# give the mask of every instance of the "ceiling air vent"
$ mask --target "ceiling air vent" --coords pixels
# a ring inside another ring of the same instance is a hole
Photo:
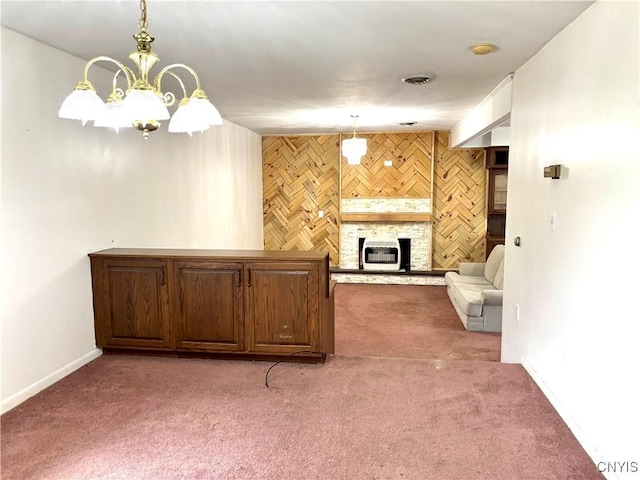
[[[426,76],[421,76],[415,75],[417,76],[412,76],[405,78],[402,79],[403,82],[412,85],[423,85],[427,84],[430,80],[430,77]]]

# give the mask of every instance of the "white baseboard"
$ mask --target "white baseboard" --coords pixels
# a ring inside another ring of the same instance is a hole
[[[570,414],[568,413],[566,408],[554,394],[547,384],[544,382],[525,356],[521,356],[521,363],[522,365],[547,398],[574,435],[577,440],[595,464],[597,465],[601,462],[606,462],[597,449]],[[608,480],[618,480],[621,478],[614,472],[602,472],[603,476]]]
[[[102,355],[102,350],[96,348],[88,353],[61,368],[13,395],[3,400],[1,404],[1,414],[5,413],[46,388],[50,386],[76,370]]]

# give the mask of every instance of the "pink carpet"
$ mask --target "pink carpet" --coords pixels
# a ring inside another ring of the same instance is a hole
[[[469,332],[465,330],[448,297],[444,286],[385,285],[364,284],[337,284],[335,293],[336,305],[336,353],[345,355],[410,358],[500,361],[501,333]]]
[[[264,375],[270,363],[120,356],[103,356],[2,416],[2,480],[85,479],[125,480],[140,479],[276,479],[421,479],[598,479],[602,478],[581,447],[521,366],[484,362],[348,357],[335,355],[324,365],[280,364],[270,373],[271,391],[264,386]]]

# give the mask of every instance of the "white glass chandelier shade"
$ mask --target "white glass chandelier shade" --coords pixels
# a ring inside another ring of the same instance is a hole
[[[122,104],[124,115],[130,119],[131,124],[137,121],[144,125],[150,124],[154,121],[162,120],[166,120],[170,118],[170,114],[168,109],[158,94],[152,90],[131,89],[126,95]]]
[[[352,138],[344,139],[342,143],[342,154],[347,158],[348,164],[353,165],[360,164],[361,157],[365,155],[367,150],[367,140],[364,138],[357,138],[356,137]]]
[[[172,133],[187,133],[191,135],[195,132],[206,130],[212,126],[222,124],[222,118],[217,110],[207,99],[199,98],[183,98],[178,108],[172,117],[167,130]]]
[[[96,127],[110,127],[117,131],[120,128],[132,126],[143,132],[145,138],[160,126],[160,121],[172,118],[168,108],[175,103],[176,97],[172,92],[162,92],[162,81],[165,74],[175,78],[182,89],[183,98],[188,100],[184,105],[182,101],[175,114],[179,116],[170,123],[169,132],[185,132],[191,134],[197,131],[203,131],[214,125],[222,125],[222,118],[201,87],[198,75],[191,67],[180,63],[172,64],[165,67],[151,81],[150,70],[160,59],[151,49],[151,43],[156,39],[147,32],[146,0],[140,0],[141,16],[139,23],[139,33],[133,36],[137,42],[137,49],[131,52],[129,57],[137,67],[137,72],[118,61],[108,56],[99,56],[88,61],[84,67],[83,76],[73,92],[64,100],[59,112],[59,117],[87,122],[93,120]],[[103,61],[110,62],[119,67],[113,81],[113,90],[106,104],[100,99],[88,78],[89,69],[94,63]],[[190,98],[183,80],[173,71],[179,68],[185,70],[195,79],[195,87]],[[124,77],[127,87],[121,89],[116,86],[120,73]]]
[[[191,124],[186,101],[183,105],[182,101],[181,103],[176,111],[173,115],[169,124],[168,129],[169,133],[187,133],[190,135],[196,130],[195,125]]]
[[[84,126],[87,121],[92,121],[101,116],[106,112],[106,105],[93,88],[89,89],[75,89],[64,101],[59,110],[59,117],[65,119],[80,120]]]
[[[361,157],[365,155],[367,150],[367,142],[365,138],[356,138],[356,121],[359,115],[352,115],[351,117],[353,121],[353,138],[348,138],[343,140],[341,146],[343,156],[346,157],[349,165],[358,165],[361,161]]]
[[[200,122],[208,124],[208,126],[221,125],[223,123],[221,115],[215,107],[208,99],[200,98],[191,98],[187,106],[188,106],[191,115]]]
[[[133,127],[133,123],[129,115],[127,115],[123,105],[123,100],[114,100],[106,103],[106,109],[102,115],[95,119],[94,124],[95,127],[105,127],[114,129],[118,133],[121,128]]]

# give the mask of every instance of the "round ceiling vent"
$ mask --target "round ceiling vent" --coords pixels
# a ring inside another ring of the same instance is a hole
[[[427,76],[423,76],[415,75],[416,76],[412,76],[405,78],[402,79],[403,82],[412,85],[424,85],[428,83],[431,79]]]

